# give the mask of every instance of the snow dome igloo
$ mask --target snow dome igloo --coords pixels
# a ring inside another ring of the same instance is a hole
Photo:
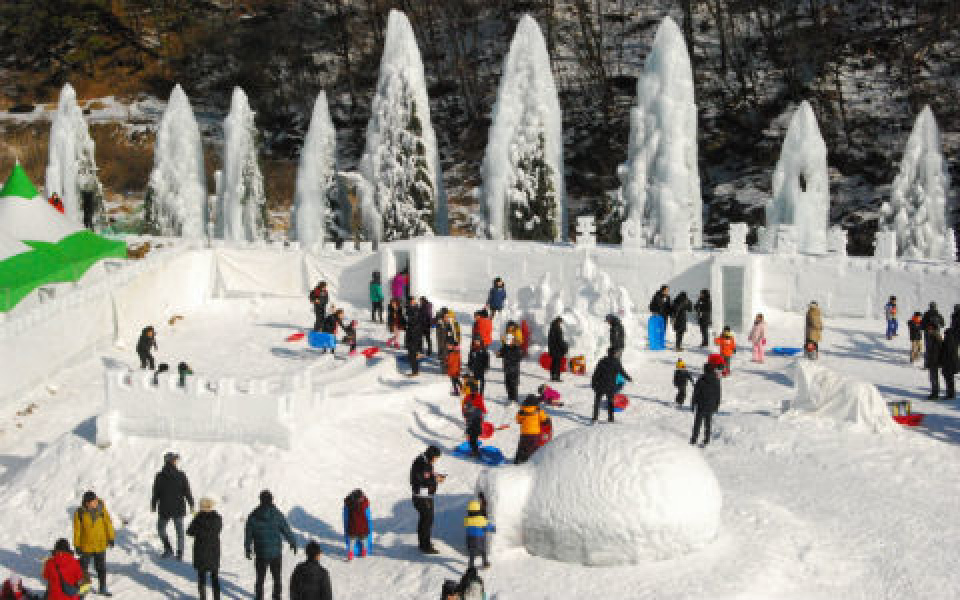
[[[487,471],[481,475],[477,490],[485,494],[492,521],[498,527],[493,539],[494,552],[521,546],[531,554],[564,562],[596,566],[624,565],[676,558],[707,546],[718,534],[722,500],[720,487],[712,470],[697,450],[672,434],[648,427],[619,425],[576,429],[557,437],[524,465]]]

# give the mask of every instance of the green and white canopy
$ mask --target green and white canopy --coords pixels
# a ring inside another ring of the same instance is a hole
[[[38,192],[21,166],[17,164],[0,192],[0,312],[9,311],[27,295],[39,286],[50,283],[78,281],[94,263],[106,258],[126,258],[126,246],[123,242],[111,241],[76,226],[39,196]]]

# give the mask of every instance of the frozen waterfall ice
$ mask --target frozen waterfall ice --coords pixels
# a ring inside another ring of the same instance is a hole
[[[233,93],[230,110],[224,124],[225,144],[222,177],[218,204],[217,237],[233,241],[253,241],[266,239],[267,226],[266,202],[262,175],[258,162],[254,114],[242,89],[235,87]]]
[[[298,241],[305,247],[322,246],[325,241],[337,234],[337,193],[336,132],[329,111],[325,92],[321,91],[316,99],[312,116],[299,161],[290,229],[291,238]]]

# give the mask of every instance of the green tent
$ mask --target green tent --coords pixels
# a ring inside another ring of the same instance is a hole
[[[57,282],[74,281],[79,278],[76,274],[77,270],[63,254],[53,244],[46,244],[47,247],[37,248],[8,257],[0,261],[0,312],[7,312],[19,303],[22,299],[39,286]]]

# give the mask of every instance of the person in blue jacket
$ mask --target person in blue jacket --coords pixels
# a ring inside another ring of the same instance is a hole
[[[482,558],[482,568],[488,568],[490,564],[488,559],[487,542],[487,533],[495,533],[495,526],[489,522],[482,508],[481,502],[477,500],[471,500],[467,506],[467,515],[464,521],[466,533],[466,542],[469,558],[468,568],[474,568],[474,563],[477,557]]]
[[[493,281],[493,285],[488,293],[487,306],[490,310],[490,316],[491,320],[495,319],[497,313],[504,309],[506,298],[506,293],[504,281],[499,276]]]
[[[361,489],[354,489],[344,500],[343,514],[344,534],[348,561],[353,559],[355,555],[361,558],[370,555],[372,551],[373,528],[369,501]]]
[[[255,558],[256,581],[255,588],[255,600],[263,600],[263,590],[268,567],[273,579],[273,600],[280,600],[282,592],[282,541],[286,540],[295,555],[297,551],[297,545],[291,529],[285,517],[273,504],[273,497],[270,491],[264,489],[260,495],[260,505],[250,513],[245,526],[244,547],[247,560]]]

